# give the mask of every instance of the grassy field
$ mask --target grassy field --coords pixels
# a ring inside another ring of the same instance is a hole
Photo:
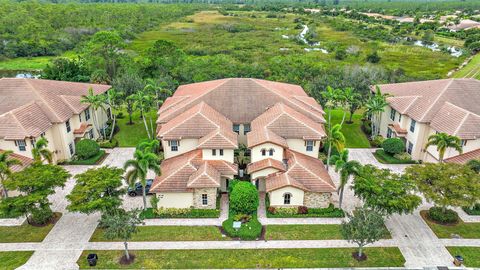
[[[122,255],[124,251],[84,251],[78,262],[81,269],[90,269],[85,258],[87,254],[94,252],[98,254],[99,260],[96,269],[139,269],[180,268],[184,269],[207,268],[287,268],[340,267],[399,267],[404,265],[404,259],[398,248],[366,248],[365,251],[368,256],[368,260],[362,262],[358,262],[351,256],[355,249],[347,248],[326,248],[324,249],[266,249],[256,250],[252,249],[202,250],[140,250],[130,252],[136,255],[135,262],[129,265],[121,265],[117,262]]]
[[[369,148],[370,144],[366,135],[361,129],[361,123],[362,114],[354,114],[353,119],[353,124],[344,123],[342,127],[342,131],[346,139],[346,148]],[[339,110],[332,110],[332,124],[341,123],[343,116],[343,111]],[[345,122],[349,119],[349,113],[347,113]],[[324,117],[328,117],[327,113]]]
[[[136,234],[132,235],[131,241],[209,241],[228,240],[230,239],[222,236],[219,229],[214,226],[141,226]],[[121,239],[111,240],[106,239],[103,234],[103,230],[97,228],[89,241],[94,242],[117,241],[122,241]]]
[[[55,58],[55,56],[43,56],[39,57],[21,57],[0,61],[0,70],[41,70],[46,67],[46,66],[51,60]],[[73,52],[69,51],[64,53],[61,57],[65,57],[72,58],[77,55]]]
[[[455,73],[454,76],[456,78],[473,78],[480,79],[480,53],[477,53],[472,59],[466,66]]]
[[[25,225],[8,227],[4,226],[0,227],[0,243],[28,242],[39,242],[43,241],[43,240],[53,227],[55,225],[51,224],[44,227],[35,227],[27,224],[23,224]]]
[[[7,270],[12,270],[17,268],[26,263],[33,253],[33,251],[7,251],[5,252],[0,252],[0,269]]]
[[[447,247],[447,248],[452,256],[460,255],[463,256],[464,260],[464,265],[468,267],[472,267],[479,268],[480,266],[480,247]]]
[[[463,238],[480,238],[480,223],[465,223],[460,220],[458,224],[454,225],[442,225],[434,223],[429,220],[423,215],[422,216],[426,222],[435,234],[440,238],[451,238],[453,234],[459,235]]]
[[[132,114],[133,125],[129,125],[129,117],[128,113],[124,110],[123,112],[124,118],[121,119],[117,118],[117,123],[119,127],[119,132],[114,135],[114,138],[118,140],[118,147],[135,147],[140,142],[149,138],[148,137],[143,121],[140,117],[140,112],[137,111]],[[152,119],[155,131],[156,130],[156,126],[155,122],[157,117],[156,112],[157,111],[153,111],[148,114],[152,117]],[[148,118],[147,119],[147,124],[150,125]]]

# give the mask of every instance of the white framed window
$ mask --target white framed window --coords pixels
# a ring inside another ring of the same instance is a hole
[[[467,140],[462,140],[461,139],[460,144],[462,147],[467,145]]]
[[[284,204],[286,205],[290,205],[291,203],[291,196],[293,196],[289,193],[285,193],[283,196],[284,200]]]
[[[410,127],[410,131],[413,132],[415,131],[416,121],[412,119],[411,120]]]
[[[262,156],[266,156],[266,149],[261,149],[261,152]]]
[[[87,122],[90,118],[90,108],[87,108],[85,111],[85,119]]]
[[[413,142],[412,144],[409,140],[408,142],[407,151],[408,154],[412,154],[413,148]]]
[[[242,125],[244,126],[244,133],[245,135],[249,132],[251,131],[251,127],[250,124],[246,124]]]
[[[208,195],[206,194],[202,194],[202,205],[208,205]]]
[[[94,136],[93,129],[90,129],[89,133],[88,131],[89,137],[90,139],[94,139]]]
[[[16,140],[15,143],[16,146],[18,146],[19,151],[26,151],[26,144],[25,140]]]
[[[74,153],[74,147],[73,142],[68,145],[69,147],[70,155],[72,155],[73,157]]]
[[[270,149],[269,150],[269,156],[273,156],[275,150],[272,148]]]
[[[224,150],[223,149],[219,149],[219,155],[222,156],[224,155]]]
[[[392,132],[391,128],[387,128],[387,138],[391,138],[392,136]]]
[[[216,149],[212,149],[212,156],[216,156]]]
[[[179,143],[179,141],[177,140],[171,140],[170,142],[169,140],[169,145],[171,149],[172,152],[174,152],[178,151]]]
[[[71,130],[71,128],[69,120],[67,120],[65,124],[66,124],[66,130],[68,134]]]
[[[238,124],[233,124],[233,131],[237,133],[238,134],[240,129],[240,125]]]
[[[307,140],[305,143],[306,147],[306,151],[310,152],[313,151],[314,143],[315,142],[311,140]]]
[[[392,108],[390,112],[390,118],[393,122],[394,120],[395,122],[396,110]]]

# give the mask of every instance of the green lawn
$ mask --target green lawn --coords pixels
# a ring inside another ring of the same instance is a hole
[[[361,123],[362,114],[354,114],[353,119],[353,124],[344,123],[342,127],[342,131],[346,139],[346,148],[370,148],[370,144],[366,135],[361,129]],[[343,116],[343,110],[331,110],[332,114],[331,119],[333,125],[341,123]],[[348,121],[350,115],[351,114],[347,113],[345,122]],[[324,117],[328,118],[328,112]]]
[[[480,79],[480,53],[477,53],[471,60],[467,65],[458,71],[454,74],[454,77],[459,78],[473,78]]]
[[[422,215],[423,218],[435,234],[440,238],[451,238],[451,234],[455,234],[459,235],[463,238],[480,238],[480,223],[466,223],[460,220],[458,224],[454,225],[442,225],[432,222],[425,217],[425,215]]]
[[[340,230],[341,225],[333,224],[324,225],[267,225],[266,232],[265,236],[266,240],[322,240],[343,239]],[[384,237],[387,239],[391,238],[390,232]]]
[[[41,56],[39,57],[21,57],[0,61],[0,70],[41,70],[46,67],[46,65],[53,59],[57,56]],[[65,57],[72,58],[77,55],[72,51],[68,51],[57,57]]]
[[[389,155],[390,154],[385,153],[385,151],[381,149],[378,150],[373,153],[378,162],[385,164],[413,164],[417,163],[416,161],[412,160],[404,160],[398,159],[393,156]]]
[[[124,109],[123,112],[124,118],[120,119],[117,118],[117,123],[119,127],[119,132],[114,135],[114,138],[118,140],[118,147],[135,147],[139,143],[144,140],[148,139],[147,131],[146,130],[143,121],[140,117],[140,112],[137,111],[132,114],[133,125],[128,125],[129,121],[129,115]],[[156,126],[155,122],[157,117],[156,110],[152,110],[148,115],[152,118],[154,129],[156,132]],[[150,122],[147,117],[147,123],[150,127]]]
[[[73,160],[67,163],[70,165],[96,165],[97,162],[104,157],[105,153],[105,150],[100,150],[97,154],[90,158],[83,160]]]
[[[137,233],[132,236],[131,241],[197,241],[230,240],[228,237],[222,237],[219,229],[214,226],[140,226]],[[103,234],[103,230],[97,228],[89,241],[94,242],[117,241],[122,241],[121,239],[111,240],[106,239]]]
[[[28,242],[41,242],[46,236],[50,231],[53,228],[54,224],[50,224],[44,227],[36,227],[26,224],[19,226],[13,226],[9,227],[3,226],[0,227],[0,243]]]
[[[133,269],[152,269],[167,268],[172,269],[219,268],[292,268],[347,267],[402,267],[405,261],[398,248],[366,248],[365,251],[369,259],[362,262],[358,262],[352,258],[352,253],[356,249],[346,248],[326,248],[324,249],[238,249],[216,250],[140,250],[131,252],[136,256],[134,263],[127,265],[122,265],[118,264],[119,258],[123,255],[123,251],[85,251],[77,262],[81,269],[89,269],[88,263],[86,259],[87,254],[94,252],[98,254],[99,260],[96,269],[124,269],[128,268]]]
[[[15,269],[26,263],[33,253],[33,251],[8,251],[4,252],[0,252],[0,269],[5,270]]]
[[[480,266],[480,247],[447,247],[447,248],[452,256],[460,255],[463,256],[464,260],[464,265],[468,267],[472,267],[479,268]]]

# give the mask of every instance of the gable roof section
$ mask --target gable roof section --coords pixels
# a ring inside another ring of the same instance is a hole
[[[247,166],[247,170],[249,174],[269,168],[273,168],[278,170],[279,171],[285,171],[285,167],[283,163],[280,161],[275,159],[269,158],[265,158],[267,159],[263,159],[256,162],[250,163]]]
[[[23,139],[27,137],[35,137],[39,135],[55,123],[61,123],[71,118],[73,114],[77,114],[88,108],[88,105],[80,102],[81,96],[88,94],[88,90],[92,88],[95,94],[103,93],[109,89],[109,85],[92,84],[71,82],[58,81],[35,79],[13,78],[2,78],[0,81],[0,121],[6,128],[0,128],[0,138],[11,139]]]
[[[293,186],[311,192],[334,192],[336,189],[335,185],[323,164],[321,160],[290,150],[286,150],[286,154],[288,167],[286,172],[282,174],[279,173],[275,175],[267,176],[266,181],[266,188],[268,192],[287,186]],[[303,188],[300,188],[297,183],[300,183]],[[296,182],[292,182],[293,178]],[[287,176],[280,176],[281,175],[289,175]],[[273,181],[269,182],[271,178]]]
[[[10,153],[9,159],[15,159],[19,160],[22,164],[18,165],[15,165],[11,167],[11,171],[14,172],[19,172],[21,171],[32,164],[34,160],[33,159],[16,153],[12,153],[11,155]],[[4,150],[0,149],[0,153],[4,152]]]
[[[212,149],[216,148],[227,149],[234,149],[238,148],[237,138],[237,134],[230,130],[218,129],[213,131],[201,138],[199,140],[197,148],[202,149]]]
[[[220,182],[221,176],[219,172],[211,165],[207,162],[204,162],[189,178],[187,184],[187,188],[211,188],[220,187]]]
[[[449,163],[466,164],[468,161],[476,159],[480,159],[480,149],[476,149],[476,150],[471,151],[455,156],[445,159],[445,162]]]
[[[252,130],[251,132],[247,133],[247,145],[250,149],[251,148],[264,143],[272,143],[280,146],[284,148],[288,148],[288,145],[285,139],[279,136],[265,127],[261,128]]]
[[[325,122],[321,106],[317,104],[314,99],[309,97],[300,86],[296,85],[249,78],[230,78],[224,79],[184,85],[180,86],[175,92],[174,96],[167,99],[160,109],[157,123],[161,124],[165,123],[194,106],[203,101],[236,124],[249,123],[269,107],[276,103],[281,102],[285,103],[314,121],[321,123]]]

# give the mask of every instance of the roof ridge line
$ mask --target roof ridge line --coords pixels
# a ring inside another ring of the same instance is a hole
[[[477,114],[466,109],[452,103],[448,101],[444,102],[447,103],[467,113],[468,114],[470,114],[480,117],[480,115]]]
[[[426,109],[424,114],[420,117],[420,121],[418,122],[422,122],[425,120],[423,120],[425,116],[430,110],[438,101],[448,89],[452,83],[453,83],[454,79],[448,79],[449,81],[442,91],[441,92],[435,99],[430,106]]]
[[[292,152],[295,159],[295,164],[293,165],[297,164],[301,167],[307,171],[311,174],[317,177],[318,177],[317,175],[307,168],[297,161],[296,155],[302,153],[297,153],[293,151]],[[323,182],[327,183],[328,185],[327,180],[326,182],[323,178],[319,178],[323,180]],[[337,187],[329,185],[335,189]],[[327,170],[327,173],[329,176],[328,172]],[[293,167],[292,165],[291,167]],[[332,182],[333,184],[333,181]]]
[[[31,85],[30,80],[24,78],[23,80],[25,80],[28,85],[33,91],[37,96],[38,98],[42,100],[42,104],[43,102],[47,108],[48,107],[55,116],[56,118],[60,120],[61,118],[59,116],[55,111],[48,103],[49,102],[45,102],[45,100],[42,95],[38,92],[36,88]]]

